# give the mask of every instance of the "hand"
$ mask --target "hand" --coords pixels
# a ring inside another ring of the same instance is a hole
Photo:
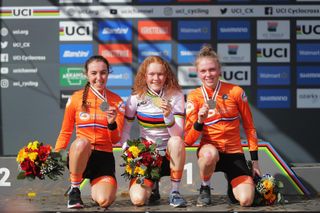
[[[206,118],[208,117],[209,107],[207,103],[206,103],[199,109],[198,116],[198,123],[203,123]]]
[[[117,116],[117,112],[116,107],[112,106],[111,105],[107,111],[106,110],[107,116],[107,120],[109,124],[111,124],[115,122]]]
[[[162,109],[163,113],[164,116],[167,117],[169,116],[172,110],[172,104],[171,106],[170,101],[163,99],[162,100],[160,108]]]
[[[261,177],[262,174],[261,173],[258,161],[256,160],[252,160],[252,177],[255,177],[256,175],[260,177]]]

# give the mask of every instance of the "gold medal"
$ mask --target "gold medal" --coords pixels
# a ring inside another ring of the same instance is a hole
[[[152,100],[153,105],[159,108],[161,107],[162,99],[161,98],[157,96],[158,97],[154,97],[150,100]]]

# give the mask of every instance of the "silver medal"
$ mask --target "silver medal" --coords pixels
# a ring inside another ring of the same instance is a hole
[[[109,104],[105,101],[103,101],[100,105],[100,109],[105,112],[106,111],[109,109]]]
[[[213,100],[211,99],[207,101],[207,103],[209,107],[209,109],[215,109],[216,105],[216,101]]]

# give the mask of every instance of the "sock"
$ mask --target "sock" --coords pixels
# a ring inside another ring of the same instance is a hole
[[[74,174],[70,173],[70,177],[71,187],[74,188],[79,188],[83,178],[82,179],[82,174]]]
[[[171,180],[171,193],[175,191],[179,192],[180,181],[175,181]]]
[[[206,181],[204,180],[201,181],[201,185],[204,186],[210,186],[211,181],[210,180],[210,179]]]
[[[181,182],[182,174],[183,170],[179,171],[177,171],[171,170],[170,174],[171,180],[171,186],[172,184],[171,192],[175,191],[179,192],[180,180]]]

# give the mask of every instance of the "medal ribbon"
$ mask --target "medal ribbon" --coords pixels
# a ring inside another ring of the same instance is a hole
[[[92,86],[90,84],[90,88],[94,94],[96,96],[104,102],[107,102],[106,93],[105,95],[105,90],[103,90],[103,95],[99,92]]]
[[[161,98],[162,100],[161,96],[162,98],[163,93],[163,89],[162,88],[159,94],[152,89],[148,87],[148,92],[152,94],[153,96],[157,96]]]
[[[213,95],[211,99],[215,101],[216,101],[216,98],[221,86],[221,83],[219,79],[218,81],[214,91]],[[203,84],[201,87],[202,93],[206,102],[206,104],[209,99],[209,97]]]

